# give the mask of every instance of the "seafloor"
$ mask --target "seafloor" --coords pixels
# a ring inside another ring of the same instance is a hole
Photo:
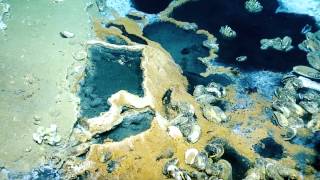
[[[320,0],[78,0],[0,0],[0,180],[86,179],[155,180],[167,179],[184,180],[233,180],[244,179],[249,180],[320,179]]]

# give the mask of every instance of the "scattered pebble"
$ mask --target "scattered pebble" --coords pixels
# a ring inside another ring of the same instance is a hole
[[[53,146],[57,145],[61,140],[61,136],[57,134],[57,125],[53,124],[51,124],[49,128],[45,128],[41,126],[37,129],[36,133],[33,133],[33,139],[36,143],[40,144],[44,143]]]
[[[173,149],[171,148],[169,148],[167,149],[159,155],[157,156],[156,160],[158,161],[162,159],[172,158],[174,154]]]
[[[29,147],[24,150],[27,152],[31,152],[32,151],[31,147]]]
[[[73,58],[78,61],[81,61],[85,59],[86,57],[87,59],[87,52],[83,50],[82,50],[72,53]]]
[[[247,60],[247,56],[240,56],[236,58],[236,61],[241,62],[243,62]]]
[[[62,31],[61,33],[60,31],[60,36],[64,38],[73,38],[75,36],[74,33],[67,31]]]
[[[108,161],[107,168],[108,173],[111,173],[119,167],[119,162],[113,160],[109,160],[111,161]]]
[[[63,0],[54,0],[54,3],[59,3],[65,1]]]
[[[34,115],[33,117],[34,121],[40,121],[41,119],[41,117],[37,115]]]
[[[112,157],[112,153],[110,152],[105,152],[107,153],[103,153],[100,158],[101,159],[99,159],[101,163],[104,163],[109,161],[109,159],[110,161]]]

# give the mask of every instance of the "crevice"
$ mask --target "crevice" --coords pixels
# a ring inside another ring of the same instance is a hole
[[[132,41],[137,43],[146,45],[148,44],[147,41],[146,41],[142,38],[134,34],[132,34],[128,33],[123,25],[113,24],[115,23],[110,23],[106,25],[107,28],[112,27],[112,26],[117,28],[121,30],[123,35],[127,37]]]

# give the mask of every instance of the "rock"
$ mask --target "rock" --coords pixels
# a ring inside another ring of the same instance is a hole
[[[34,115],[33,117],[34,121],[40,121],[41,119],[41,117],[37,115]]]
[[[37,133],[33,133],[33,139],[36,143],[41,144],[43,142],[43,138],[44,134],[42,132],[44,131],[42,129],[38,129],[41,127],[38,128]]]
[[[31,152],[33,150],[31,149],[33,148],[29,147],[25,149],[25,152]]]
[[[193,148],[189,148],[191,149],[187,149],[187,151],[185,153],[185,163],[190,165],[194,163],[195,159],[198,154],[199,153],[197,149]]]
[[[4,23],[3,19],[5,15],[9,13],[10,7],[11,6],[7,3],[0,1],[0,30],[4,30],[7,29],[7,25]]]
[[[74,33],[67,31],[62,31],[61,33],[60,31],[60,36],[63,38],[73,38],[75,36]]]
[[[34,115],[33,118],[34,121],[33,122],[34,125],[39,125],[41,120],[41,117],[37,115]]]

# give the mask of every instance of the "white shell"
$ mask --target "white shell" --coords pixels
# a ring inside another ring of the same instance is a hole
[[[302,66],[301,65],[293,67],[293,72],[294,72],[302,76],[304,76],[308,78],[316,79],[320,79],[320,72],[317,70],[313,68],[306,66]]]
[[[302,86],[305,88],[314,89],[312,90],[320,91],[320,84],[316,82],[302,76],[299,76],[298,79],[300,79],[302,83]]]
[[[168,132],[169,136],[173,138],[174,139],[182,138],[183,136],[179,128],[175,126],[169,126],[168,128]]]
[[[196,143],[199,139],[201,134],[201,128],[200,126],[195,124],[195,125],[192,126],[191,132],[189,136],[187,137],[188,141],[192,143]]]
[[[185,163],[190,165],[194,163],[195,159],[199,152],[198,150],[194,148],[192,148],[188,149],[185,153]]]

